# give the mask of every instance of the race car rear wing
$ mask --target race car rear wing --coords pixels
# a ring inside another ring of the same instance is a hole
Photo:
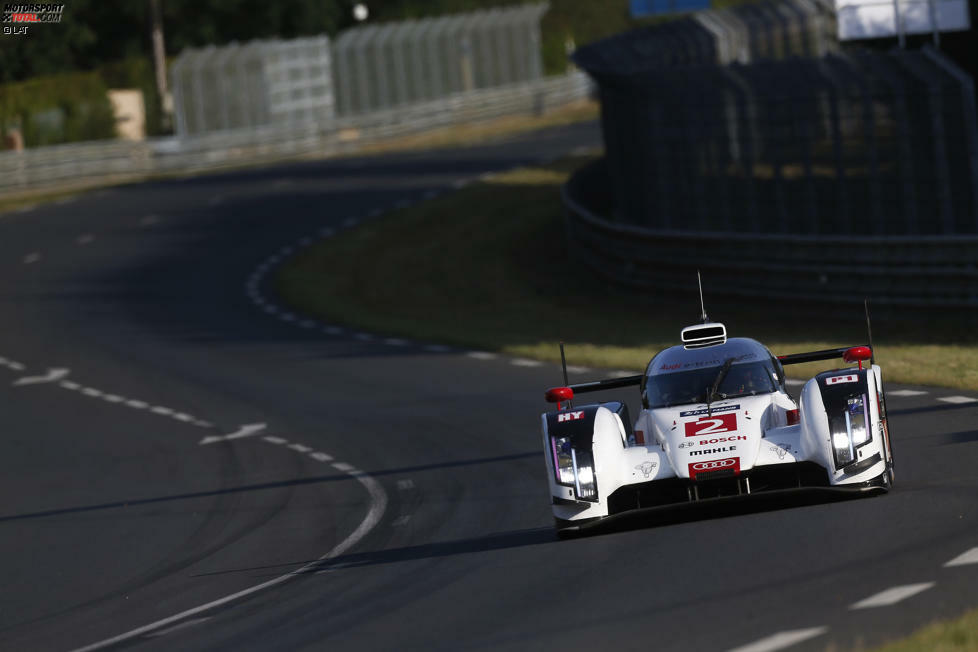
[[[871,360],[873,355],[872,349],[870,345],[855,346],[801,353],[777,356],[779,361],[784,365],[804,363],[840,358],[849,363],[860,362],[860,369],[864,360]]]

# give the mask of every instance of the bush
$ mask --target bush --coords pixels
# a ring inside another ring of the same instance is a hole
[[[70,73],[5,85],[0,90],[0,130],[5,134],[14,129],[20,129],[27,147],[112,138],[116,136],[115,123],[111,105],[106,94],[108,88],[97,73]]]

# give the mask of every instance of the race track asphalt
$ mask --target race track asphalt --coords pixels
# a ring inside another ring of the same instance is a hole
[[[890,386],[889,403],[898,487],[887,496],[661,522],[637,522],[619,531],[561,542],[554,537],[538,434],[543,389],[559,382],[558,368],[336,329],[261,302],[274,300],[266,278],[248,287],[256,269],[292,242],[436,192],[450,192],[454,182],[600,143],[596,124],[551,129],[477,147],[276,165],[268,168],[118,187],[0,217],[0,573],[0,650],[138,649],[143,650],[536,650],[540,649],[723,650],[754,643],[767,650],[794,639],[794,649],[843,649],[878,643],[978,604],[978,564],[943,565],[977,546],[978,403],[965,391]],[[918,588],[886,606],[853,610],[853,605],[889,588]]]

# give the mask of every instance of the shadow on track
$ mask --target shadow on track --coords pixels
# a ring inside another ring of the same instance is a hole
[[[28,519],[145,505],[255,491],[270,490],[305,485],[342,481],[354,481],[356,477],[343,473],[329,475],[315,476],[211,490],[155,497],[116,501],[98,504],[60,508],[29,513],[0,516],[0,523]],[[540,456],[538,451],[450,462],[443,462],[367,472],[369,476],[380,477],[441,469],[511,461]]]

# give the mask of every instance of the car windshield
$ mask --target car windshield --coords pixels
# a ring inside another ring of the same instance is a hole
[[[652,375],[647,378],[645,391],[648,407],[655,408],[694,403],[706,402],[711,388],[721,370],[721,365],[706,368],[666,374]],[[765,362],[750,362],[731,366],[713,398],[717,400],[774,392],[776,388],[774,373]]]

